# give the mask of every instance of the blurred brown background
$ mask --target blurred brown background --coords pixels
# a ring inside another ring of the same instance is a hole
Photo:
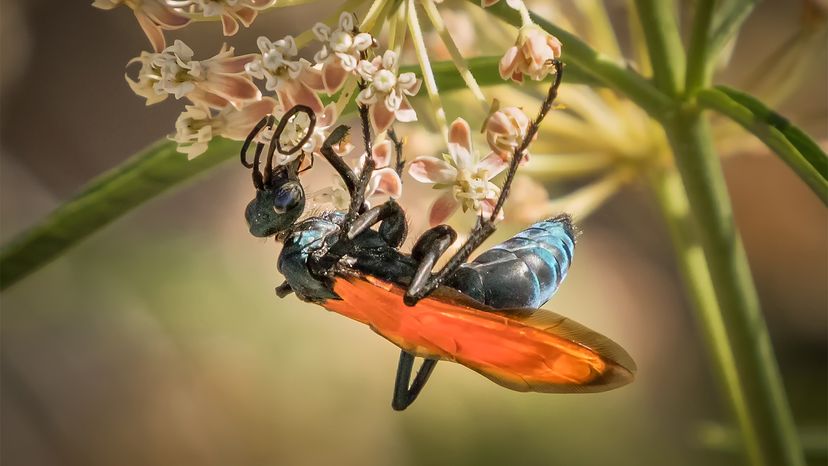
[[[57,261],[5,292],[2,297],[2,447],[0,459],[4,465],[366,465],[465,464],[652,465],[737,464],[726,433],[728,418],[694,319],[681,288],[666,231],[646,189],[627,189],[580,226],[584,232],[569,280],[549,306],[621,342],[639,363],[639,379],[632,385],[606,394],[559,396],[510,392],[457,365],[442,363],[418,402],[402,414],[389,409],[397,349],[362,326],[293,298],[278,300],[272,290],[279,282],[273,244],[249,237],[241,213],[250,193],[249,178],[232,162],[183,189],[152,202],[81,244]],[[0,187],[0,238],[4,242],[58,205],[91,178],[172,130],[179,104],[171,101],[147,109],[123,81],[124,64],[148,45],[129,10],[99,11],[84,1],[2,0]],[[828,297],[828,218],[819,200],[777,158],[751,150],[725,161],[731,193],[796,420],[806,441],[811,464],[826,464]],[[774,44],[801,27],[801,3],[765,0],[748,21],[723,82],[739,83]],[[778,109],[822,142],[828,138],[826,123],[826,48],[820,49],[799,88]],[[250,52],[258,34],[274,37],[305,30],[329,3],[263,14],[252,27],[227,41]],[[219,25],[206,22],[175,33],[199,52],[219,49]],[[624,21],[618,2],[609,2],[615,20]]]

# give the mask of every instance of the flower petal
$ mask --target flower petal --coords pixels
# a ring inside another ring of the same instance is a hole
[[[409,174],[416,180],[423,183],[442,184],[452,184],[456,180],[457,174],[457,170],[442,159],[430,156],[421,156],[412,161],[409,167]]]
[[[452,123],[449,129],[448,142],[451,143],[455,143],[466,149],[467,153],[472,153],[471,131],[468,123],[463,118],[457,118]]]
[[[431,206],[429,214],[429,223],[432,227],[444,222],[455,212],[459,205],[451,193],[447,192],[438,198]]]
[[[245,27],[249,27],[255,19],[257,15],[257,11],[252,8],[248,7],[241,7],[234,11],[235,15],[238,19]]]
[[[491,152],[482,160],[478,163],[478,168],[486,170],[489,179],[494,177],[508,167],[509,163],[510,155],[501,156],[499,153]]]
[[[252,103],[239,110],[230,110],[225,117],[224,126],[220,134],[224,137],[236,140],[244,140],[255,124],[268,114],[273,113],[277,104],[276,100],[271,97],[265,97],[260,101]]]
[[[245,66],[257,59],[257,54],[247,54],[234,57],[223,58],[218,60],[208,60],[210,72],[229,74],[240,74],[245,73]]]
[[[302,74],[300,77],[300,81],[315,91],[321,91],[325,90],[324,80],[323,79],[322,72],[319,68],[315,67],[308,67]]]
[[[393,150],[393,146],[391,140],[385,140],[380,143],[373,146],[372,153],[372,157],[375,162],[375,166],[379,168],[389,167],[391,161]]]
[[[198,82],[197,86],[206,91],[215,94],[228,100],[237,108],[241,108],[244,102],[261,100],[261,93],[257,86],[251,81],[241,76],[213,74],[207,80]]]
[[[159,53],[166,48],[166,43],[163,32],[159,26],[146,15],[141,13],[136,10],[135,12],[135,16],[140,26],[152,45],[155,52]]]
[[[518,50],[517,46],[511,46],[504,54],[499,63],[499,72],[502,79],[507,79],[513,76],[517,68],[519,60],[518,59]]]
[[[417,115],[415,111],[411,106],[407,98],[403,98],[403,99],[395,113],[396,119],[401,122],[408,122],[417,121]]]
[[[402,194],[402,182],[399,176],[395,170],[386,167],[386,168],[377,169],[372,174],[371,184],[373,184],[374,188],[372,194],[381,194],[388,195],[395,199],[399,198]]]
[[[281,82],[277,91],[278,97],[285,109],[289,109],[298,104],[302,104],[308,106],[317,114],[323,112],[323,106],[321,100],[313,90],[304,83],[294,80],[286,80]]]
[[[223,28],[223,32],[224,36],[232,36],[236,34],[239,29],[239,25],[235,18],[229,14],[222,14],[221,19]]]
[[[387,130],[393,123],[395,119],[395,113],[391,111],[381,102],[376,102],[375,104],[371,105],[370,112],[371,121],[374,127],[375,133],[381,133]]]
[[[334,59],[323,66],[322,73],[322,78],[325,91],[330,95],[338,91],[345,81],[349,74],[342,65],[340,61],[336,59]]]

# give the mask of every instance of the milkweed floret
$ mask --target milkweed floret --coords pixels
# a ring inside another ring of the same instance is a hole
[[[307,83],[310,64],[306,59],[297,58],[298,49],[293,37],[289,35],[274,42],[263,36],[257,38],[257,45],[260,51],[245,67],[246,72],[252,77],[265,80],[265,89],[276,92],[284,108],[290,108],[299,104],[308,106],[316,113],[322,112],[323,106],[320,99]]]
[[[244,73],[244,65],[254,58],[250,55],[234,57],[232,48],[223,47],[219,53],[210,59],[201,61],[193,60],[193,51],[179,39],[158,54],[145,52],[128,63],[142,63],[136,81],[125,75],[129,85],[136,94],[147,99],[147,105],[157,103],[172,95],[177,99],[185,97],[195,103],[202,103],[213,108],[222,108],[229,104],[237,108],[261,99],[261,92]]]
[[[409,173],[417,181],[434,185],[434,188],[447,190],[432,204],[429,214],[429,222],[432,226],[442,223],[459,207],[464,211],[472,210],[481,215],[487,216],[491,214],[500,191],[500,187],[489,181],[507,167],[507,161],[493,151],[481,160],[472,145],[470,126],[464,119],[458,118],[450,125],[449,134],[448,153],[439,158],[430,156],[421,156],[412,161],[409,167]]]
[[[562,44],[556,37],[552,36],[535,24],[529,24],[521,28],[515,45],[509,48],[501,59],[499,66],[500,76],[504,79],[510,79],[516,82],[523,82],[524,75],[534,80],[542,80],[549,74],[555,72],[554,60],[560,58],[562,51]]]
[[[321,49],[315,54],[314,59],[317,64],[321,65],[321,75],[322,87],[328,94],[332,94],[339,90],[349,75],[355,72],[362,54],[374,45],[374,38],[368,33],[355,31],[354,15],[344,11],[340,16],[337,29],[333,30],[324,23],[317,23],[312,30],[314,34],[323,45]]]
[[[417,117],[406,96],[415,96],[419,90],[421,83],[413,72],[398,73],[398,57],[394,51],[388,50],[382,56],[374,57],[371,61],[361,60],[357,67],[358,74],[365,80],[365,87],[356,98],[358,103],[368,106],[370,118],[374,130],[378,133],[385,131],[392,125],[395,120],[406,122],[416,121]]]
[[[163,30],[171,30],[181,28],[189,24],[190,19],[177,13],[161,0],[94,0],[91,6],[105,10],[111,10],[122,4],[131,8],[140,26],[152,45],[155,52],[161,52],[166,46]]]
[[[255,102],[239,110],[229,105],[217,113],[204,104],[198,104],[186,106],[185,111],[180,114],[175,125],[177,133],[169,138],[176,142],[178,151],[187,155],[188,159],[192,159],[206,151],[209,142],[216,136],[220,136],[235,140],[244,140],[253,125],[266,115],[273,112],[277,103],[274,98],[265,97],[261,101]]]
[[[256,18],[259,10],[267,8],[275,4],[277,0],[165,0],[166,4],[190,15],[197,15],[205,17],[220,17],[223,28],[223,35],[228,36],[235,35],[238,31],[240,22],[246,27],[250,26]]]
[[[523,141],[526,135],[531,122],[530,118],[519,107],[505,107],[500,109],[495,108],[493,112],[489,115],[484,124],[484,130],[487,142],[492,151],[496,153],[506,161],[513,155],[514,151]],[[525,152],[521,163],[528,161],[529,152]]]

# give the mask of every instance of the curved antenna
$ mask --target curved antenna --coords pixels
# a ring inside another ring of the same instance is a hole
[[[310,107],[303,105],[295,105],[282,116],[275,130],[269,145],[264,174],[264,184],[268,184],[271,179],[273,168],[273,155],[276,150],[283,155],[290,155],[302,149],[312,136],[316,123],[316,115]],[[281,137],[287,125],[298,113],[303,113],[307,115],[309,119],[309,124],[305,134],[299,142],[293,147],[286,151],[281,144]]]
[[[269,114],[262,118],[254,127],[248,135],[243,144],[240,153],[240,161],[245,168],[253,168],[255,164],[247,162],[247,152],[254,139],[255,139],[265,126],[272,126],[275,119],[273,115]]]
[[[275,143],[276,148],[280,154],[287,155],[293,154],[302,148],[312,136],[316,123],[316,115],[310,107],[303,105],[296,105],[284,114],[276,128],[271,144]],[[296,114],[301,112],[308,116],[310,121],[306,133],[300,141],[291,149],[285,151],[281,145],[280,137],[284,131],[287,124]]]
[[[261,155],[263,151],[264,147],[264,143],[258,143],[256,149],[252,166],[253,168],[252,172],[252,176],[253,182],[255,187],[260,190],[264,188],[264,183],[262,174],[259,168]]]

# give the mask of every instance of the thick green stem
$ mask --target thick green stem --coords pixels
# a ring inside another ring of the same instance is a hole
[[[740,377],[743,382],[744,396],[751,413],[762,453],[756,463],[769,466],[802,465],[804,460],[796,435],[793,421],[765,322],[760,310],[758,299],[745,252],[735,225],[723,173],[712,144],[709,126],[697,109],[685,108],[663,122],[676,156],[676,162],[690,202],[690,215],[695,220],[699,237],[709,268],[726,331],[732,346]]]
[[[692,95],[697,89],[708,86],[711,76],[712,64],[708,57],[709,49],[709,43],[708,36],[712,21],[715,0],[699,0],[695,9],[695,15],[688,53],[687,66],[685,82],[685,95]]]
[[[137,154],[125,163],[93,180],[71,200],[63,204],[45,218],[3,247],[0,252],[0,290],[4,289],[33,272],[100,228],[168,189],[237,155],[241,143],[216,137],[211,143],[207,151],[192,161],[183,154],[177,153],[175,142],[164,140]]]
[[[750,409],[744,396],[746,380],[740,378],[736,358],[727,333],[722,313],[717,301],[715,290],[704,254],[689,214],[690,204],[678,173],[674,170],[659,170],[650,177],[652,189],[669,229],[680,271],[690,298],[710,356],[731,411],[738,424],[746,455],[753,465],[763,465],[761,443]]]
[[[641,21],[653,71],[653,79],[657,87],[671,96],[677,96],[682,93],[685,62],[685,56],[680,37],[675,14],[673,0],[636,0],[635,4]]]

